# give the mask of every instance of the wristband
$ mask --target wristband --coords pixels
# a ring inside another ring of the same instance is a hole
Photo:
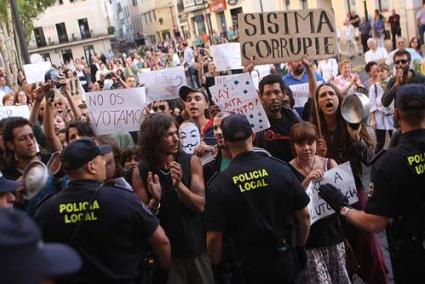
[[[348,206],[345,206],[341,208],[340,211],[340,215],[346,218],[349,211],[353,209],[352,208]]]

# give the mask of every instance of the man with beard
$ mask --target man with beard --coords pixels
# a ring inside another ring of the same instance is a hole
[[[167,283],[214,283],[213,276],[204,244],[204,235],[202,229],[201,215],[204,210],[205,203],[204,182],[201,162],[196,155],[191,156],[180,150],[177,123],[173,117],[162,113],[155,113],[148,116],[143,120],[140,131],[140,154],[141,160],[138,168],[140,173],[141,182],[137,183],[135,190],[141,200],[157,213],[161,224],[170,240],[171,245],[172,257]]]
[[[290,146],[289,139],[289,133],[293,124],[294,125],[301,120],[294,111],[283,104],[286,99],[293,100],[291,92],[287,88],[279,75],[267,75],[259,82],[259,92],[261,101],[266,112],[271,126],[269,129],[261,131],[256,134],[255,143],[256,146],[266,149],[272,156],[287,162],[289,162],[293,157]]]
[[[288,62],[289,71],[288,74],[283,77],[283,80],[286,86],[290,88],[294,94],[295,100],[295,109],[303,119],[308,120],[303,116],[304,108],[306,103],[309,97],[308,86],[309,79],[309,75],[306,68],[304,60],[297,60],[299,61]],[[324,81],[320,74],[314,71],[315,78],[318,85]]]
[[[5,177],[12,180],[17,180],[21,178],[26,168],[31,162],[39,160],[40,158],[37,154],[37,142],[32,128],[30,123],[27,119],[20,117],[11,117],[7,122],[4,128],[3,137],[6,148],[6,154],[8,158],[8,165],[2,172]],[[28,201],[23,204],[19,204],[18,207],[21,207],[26,210],[29,215],[33,215],[38,205],[48,197],[56,193],[63,185],[63,183],[55,183],[53,177],[49,176],[45,185],[44,188]],[[41,157],[41,160],[47,161],[47,157]]]
[[[397,89],[401,86],[409,83],[414,83],[425,84],[425,77],[420,74],[415,73],[414,70],[410,69],[411,56],[410,52],[404,49],[401,49],[394,53],[393,59],[396,69],[396,74],[389,80],[384,93],[381,100],[382,104],[387,107],[392,103],[395,97]]]

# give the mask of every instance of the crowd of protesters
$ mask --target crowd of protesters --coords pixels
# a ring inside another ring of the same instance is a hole
[[[321,219],[309,227],[307,206],[308,199],[304,191],[312,181],[320,179],[326,171],[348,161],[351,165],[359,202],[351,206],[359,211],[364,209],[368,196],[366,167],[374,155],[380,153],[397,128],[393,101],[398,87],[412,83],[425,83],[425,62],[422,57],[423,36],[412,38],[409,43],[401,36],[398,16],[394,10],[388,21],[391,27],[393,51],[387,52],[384,46],[384,19],[377,11],[372,19],[362,19],[350,11],[344,24],[343,37],[351,54],[359,53],[357,36],[363,45],[368,81],[363,81],[352,69],[351,58],[340,56],[315,62],[303,60],[267,66],[270,73],[259,80],[258,93],[271,127],[252,136],[246,121],[214,105],[209,88],[215,84],[215,77],[245,72],[258,72],[252,61],[242,69],[220,72],[216,70],[209,46],[210,38],[202,39],[194,46],[183,40],[172,40],[127,53],[117,52],[112,56],[92,55],[89,62],[80,57],[55,67],[62,75],[58,87],[51,82],[28,85],[23,70],[19,71],[16,90],[7,85],[5,72],[0,69],[0,106],[29,106],[30,118],[12,117],[0,120],[0,208],[20,208],[37,221],[46,242],[67,243],[76,250],[82,259],[82,269],[70,276],[58,280],[67,283],[276,283],[285,279],[286,283],[351,283],[355,274],[367,283],[388,283],[388,272],[381,245],[375,234],[358,228],[336,214]],[[86,92],[141,87],[137,74],[183,65],[188,83],[179,90],[180,99],[150,102],[144,110],[144,117],[139,131],[96,136],[90,124],[90,115],[85,100]],[[23,197],[25,191],[17,181],[24,181],[27,167],[34,159],[51,166],[51,156],[58,151],[61,157],[61,170],[49,172],[46,184],[38,194],[28,200]],[[241,179],[249,179],[248,175],[262,177],[273,175],[274,180],[291,187],[291,192],[282,193],[266,177],[255,186],[269,187],[274,194],[267,197],[251,196],[243,203],[236,203],[237,196],[225,191]],[[365,94],[370,100],[370,119],[355,127],[346,123],[341,114],[341,105],[345,96],[358,92]],[[178,126],[192,122],[198,129],[201,139],[191,155],[182,152]],[[296,107],[291,85],[309,83],[308,101],[305,105]],[[283,240],[295,248],[291,260],[279,259],[278,265],[269,261],[275,247],[281,250],[289,248],[279,242]],[[278,222],[290,217],[292,221],[288,235],[275,235],[280,229]],[[227,43],[229,33],[220,35],[213,33],[211,43]],[[74,269],[64,269],[68,274],[80,266],[74,255]],[[271,209],[258,205],[260,201],[271,205]],[[258,170],[248,171],[250,164]],[[27,224],[31,231],[38,230]],[[238,36],[231,34],[231,41]]]

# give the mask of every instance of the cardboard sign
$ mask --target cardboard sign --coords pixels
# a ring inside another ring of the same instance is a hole
[[[178,92],[180,87],[187,84],[183,65],[178,67],[170,68],[150,72],[142,73],[138,73],[139,84],[144,84],[146,91],[146,97],[148,102],[152,102],[156,100],[167,100],[179,98]]]
[[[29,119],[30,115],[30,111],[28,106],[27,105],[24,105],[20,106],[1,106],[0,109],[0,119],[11,117],[23,117],[27,119]]]
[[[254,132],[256,132],[270,128],[270,124],[255,87],[248,72],[234,75],[216,77],[216,84],[210,88],[212,98],[221,110],[244,114],[248,119]]]
[[[91,125],[95,131],[96,135],[109,134],[119,132],[135,131],[139,130],[143,115],[143,111],[146,104],[145,91],[144,87],[139,88],[121,89],[86,93],[87,105],[89,110],[90,122]]]
[[[308,207],[310,214],[311,220],[311,224],[325,217],[335,213],[335,212],[318,194],[318,189],[321,184],[326,184],[328,183],[333,185],[341,190],[344,195],[348,198],[350,204],[358,202],[358,198],[355,183],[350,164],[349,162],[344,162],[346,163],[341,164],[336,167],[329,170],[325,172],[323,178],[316,181],[312,181],[307,188],[306,192],[310,199],[310,204],[309,202]]]
[[[333,57],[337,55],[336,34],[335,17],[332,8],[325,8],[323,9],[309,9],[261,13],[239,14],[238,19],[241,49],[242,63],[245,66],[248,61],[253,57],[256,64],[277,63],[299,60],[306,54],[309,60]]]
[[[27,64],[23,65],[23,67],[27,82],[29,84],[40,82],[44,82],[45,73],[52,68],[50,61],[46,61],[44,62],[31,64]]]
[[[308,83],[302,83],[304,84],[300,84],[290,85],[289,87],[292,91],[295,102],[294,107],[304,107],[304,106],[307,101],[309,97],[309,88]],[[322,85],[322,81],[318,81],[317,83],[318,87],[321,83]]]
[[[242,69],[241,62],[240,43],[237,42],[233,43],[229,43],[210,46],[214,63],[216,67],[217,71],[225,71],[235,69]]]

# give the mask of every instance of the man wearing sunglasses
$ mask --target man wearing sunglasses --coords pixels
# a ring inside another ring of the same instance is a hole
[[[163,113],[168,115],[172,115],[172,110],[170,104],[170,102],[166,100],[158,100],[153,102],[152,110],[156,113],[159,112],[159,113]]]
[[[387,107],[392,103],[396,95],[396,91],[399,87],[408,83],[414,83],[425,84],[425,77],[421,75],[416,73],[411,69],[410,70],[411,54],[405,49],[401,49],[394,53],[393,59],[396,71],[395,75],[390,79],[387,85],[383,96],[382,97],[381,101],[384,106]]]

